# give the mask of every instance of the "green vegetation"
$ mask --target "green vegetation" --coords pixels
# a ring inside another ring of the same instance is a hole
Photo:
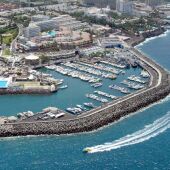
[[[90,57],[100,57],[105,56],[105,52],[101,52],[97,51],[99,52],[94,52],[90,54]]]
[[[110,22],[108,21],[104,18],[97,18],[94,16],[88,16],[84,14],[86,13],[82,12],[75,12],[71,14],[72,16],[73,17],[74,17],[78,20],[80,20],[84,22],[86,22],[90,24],[96,24],[105,25],[109,25],[111,27],[115,27],[115,26],[114,22]]]
[[[30,21],[30,17],[29,17],[25,15],[19,14],[17,15],[11,16],[11,17],[14,22],[14,23],[21,24],[25,27],[27,27],[29,25]]]
[[[13,39],[12,36],[12,34],[6,34],[2,36],[2,40],[3,44],[5,44],[9,46],[11,43]]]
[[[114,20],[111,20],[109,21],[103,18],[100,18],[100,19],[93,16],[88,16],[83,13],[85,12],[76,12],[72,14],[72,16],[79,20],[86,22],[90,23],[88,24],[94,24],[92,23],[103,25],[108,25],[112,28],[116,28],[121,29],[126,32],[132,34],[138,34],[143,31],[151,30],[156,27],[160,27],[159,26],[156,19],[152,15],[148,17],[142,17],[139,19],[133,20],[133,17],[129,16],[121,15],[121,16],[114,12],[110,12],[108,15]],[[123,24],[115,25],[115,23],[113,23],[117,20],[124,21],[124,23]],[[159,16],[158,14],[155,16]],[[157,11],[154,12],[157,13]]]
[[[47,56],[42,54],[40,57],[40,59],[42,63],[43,64],[49,62],[50,58]]]
[[[2,38],[1,42],[2,41],[1,43],[6,44],[8,47],[10,45],[13,40],[14,38],[15,40],[15,38],[18,34],[18,29],[15,25],[15,27],[9,27],[1,29],[0,28],[0,33]]]
[[[9,48],[5,48],[3,51],[2,55],[4,56],[8,56],[11,55],[10,50]]]
[[[120,28],[126,32],[133,34],[135,33],[137,34],[144,31],[151,30],[156,27],[158,27],[158,25],[156,21],[150,17],[146,17],[144,18],[142,17],[138,20],[136,20],[132,22],[127,22],[124,24],[119,25]]]
[[[108,13],[108,16],[112,18],[114,20],[124,19],[128,19],[133,18],[132,16],[124,15],[125,14],[119,15],[118,13],[111,11]]]

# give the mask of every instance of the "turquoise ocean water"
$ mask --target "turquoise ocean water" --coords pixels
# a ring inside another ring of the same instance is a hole
[[[98,170],[102,169],[109,170],[117,169],[122,170],[166,170],[170,169],[170,128],[169,122],[170,116],[168,112],[170,111],[170,98],[168,97],[163,101],[126,118],[114,124],[97,131],[90,133],[73,135],[55,136],[24,137],[4,138],[0,138],[0,169],[4,170],[21,169],[39,169],[43,170],[60,169],[75,169],[79,170],[94,169]],[[51,105],[55,105],[54,101],[58,102],[55,96],[31,96],[28,100],[26,96],[4,96],[0,98],[0,109],[2,114],[11,115],[24,109],[40,110],[50,102],[45,98],[50,97]],[[137,47],[148,55],[167,69],[170,70],[170,31],[164,35],[153,39],[148,40],[144,43]],[[87,154],[82,153],[82,149],[86,147],[99,146],[95,153]],[[68,99],[69,104],[73,104],[70,97],[68,95]],[[89,90],[89,86],[84,85],[84,89]],[[30,104],[21,101],[27,101],[31,98]],[[77,83],[76,82],[73,86],[78,89]],[[61,104],[61,108],[68,107]],[[114,141],[119,139],[116,145]],[[80,100],[77,96],[76,102]],[[76,91],[78,96],[80,91]],[[129,74],[134,71],[131,69]]]

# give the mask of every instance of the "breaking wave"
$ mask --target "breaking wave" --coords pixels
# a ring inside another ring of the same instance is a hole
[[[141,44],[136,45],[135,47],[140,49],[140,47],[147,43],[148,43],[153,40],[159,38],[166,37],[170,32],[170,30],[168,30],[166,31],[160,35],[148,38],[147,37],[145,41],[140,43]]]
[[[122,147],[131,145],[143,142],[160,134],[167,130],[169,127],[170,129],[170,112],[167,113],[167,114],[160,118],[154,121],[153,123],[146,126],[143,129],[128,135],[112,142],[103,144],[101,145],[94,146],[92,147],[87,147],[91,150],[88,152],[92,153],[99,152],[109,151],[115,149],[121,148]]]

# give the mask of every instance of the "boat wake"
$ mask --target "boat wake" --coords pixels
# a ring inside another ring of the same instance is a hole
[[[153,123],[146,126],[143,129],[133,133],[121,138],[110,143],[106,143],[104,144],[91,147],[87,147],[89,148],[89,153],[101,152],[108,151],[115,149],[121,148],[122,147],[131,145],[143,142],[160,134],[167,130],[169,127],[170,129],[170,112],[167,113],[167,114],[160,118],[154,121]]]

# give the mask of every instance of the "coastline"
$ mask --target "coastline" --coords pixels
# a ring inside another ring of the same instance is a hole
[[[144,41],[143,41],[133,47],[136,48],[137,48],[141,46],[146,43],[150,42],[150,41],[155,39],[158,38],[164,37],[167,36],[167,35],[170,31],[170,30],[166,30],[160,34],[156,35],[157,36],[152,36],[144,39]]]
[[[149,33],[143,35],[134,41],[131,42],[131,46],[134,47],[138,46],[140,44],[145,42],[146,41],[147,43],[147,40],[156,38],[166,33],[167,32],[169,31],[167,30],[163,29],[165,28],[160,28],[162,29],[155,30],[151,32],[147,32]]]
[[[0,125],[0,135],[1,137],[14,136],[37,135],[46,134],[56,134],[58,135],[63,134],[67,134],[91,131],[102,127],[114,122],[127,115],[129,115],[141,109],[142,108],[149,106],[149,105],[159,101],[165,97],[170,93],[170,77],[166,70],[160,66],[152,60],[143,55],[142,53],[135,49],[133,49],[134,52],[139,54],[144,60],[149,60],[149,62],[153,64],[157,69],[161,71],[162,76],[162,80],[158,86],[152,87],[147,91],[145,90],[142,95],[141,93],[135,97],[131,97],[130,100],[126,100],[119,103],[111,107],[106,108],[102,108],[105,110],[100,111],[100,110],[95,114],[87,115],[86,117],[82,117],[71,120],[63,121],[38,122],[24,123],[20,123],[6,124]],[[155,70],[154,72],[155,76],[154,78],[157,79],[159,78],[159,74],[158,76]],[[138,101],[138,103],[135,102]]]

